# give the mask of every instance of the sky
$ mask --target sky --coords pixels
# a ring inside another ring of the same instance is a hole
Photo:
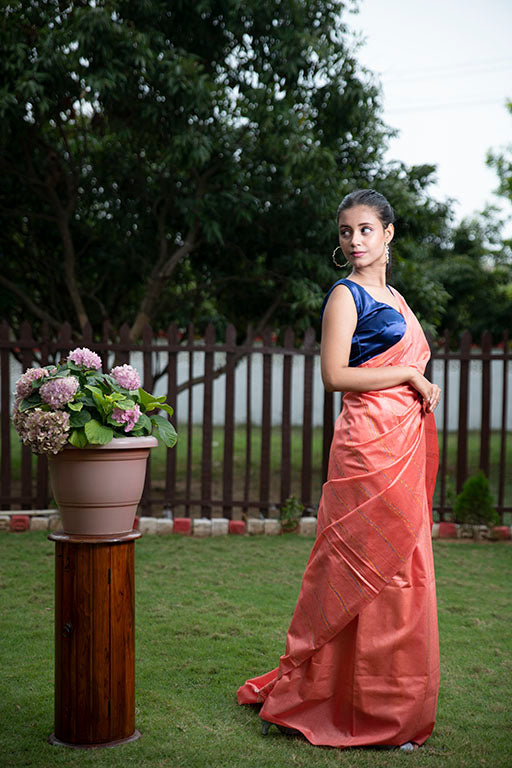
[[[498,181],[496,172],[485,165],[486,153],[512,144],[512,116],[505,106],[507,99],[512,101],[512,0],[359,0],[359,13],[344,16],[347,24],[366,40],[357,53],[358,62],[378,75],[383,88],[384,122],[400,131],[399,137],[391,140],[386,159],[401,160],[408,164],[433,164],[437,166],[437,183],[430,191],[439,200],[454,199],[457,220],[482,210],[487,203],[497,204],[505,215],[512,215],[512,205],[494,194]],[[512,237],[512,220],[504,228],[507,235]]]

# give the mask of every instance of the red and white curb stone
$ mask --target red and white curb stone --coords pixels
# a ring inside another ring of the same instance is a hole
[[[226,518],[174,518],[136,517],[134,527],[144,534],[168,535],[174,534],[204,538],[227,535],[279,535],[281,531],[280,521],[276,519],[249,518],[247,522],[242,520],[230,520]],[[52,531],[60,528],[60,515],[54,510],[21,510],[0,514],[0,531],[23,532],[29,530]],[[512,527],[503,525],[494,527],[490,532],[486,526],[475,526],[461,525],[451,522],[440,522],[432,524],[432,539],[461,539],[468,538],[477,539],[512,540]],[[296,533],[303,536],[315,537],[316,531],[317,517],[302,517]]]

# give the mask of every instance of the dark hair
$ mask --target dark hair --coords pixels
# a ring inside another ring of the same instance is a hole
[[[344,197],[337,210],[336,223],[338,223],[340,214],[343,211],[358,205],[364,205],[375,210],[384,228],[395,221],[395,215],[393,209],[386,198],[378,192],[372,189],[360,189],[348,194]]]

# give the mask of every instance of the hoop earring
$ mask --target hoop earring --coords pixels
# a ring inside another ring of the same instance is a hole
[[[338,268],[342,268],[346,267],[350,265],[350,262],[347,260],[345,264],[339,264],[336,260],[335,255],[337,250],[340,249],[341,251],[341,246],[337,246],[334,250],[332,254],[332,259],[334,263]]]
[[[390,261],[390,248],[388,243],[386,243],[385,247],[386,265],[388,265]]]

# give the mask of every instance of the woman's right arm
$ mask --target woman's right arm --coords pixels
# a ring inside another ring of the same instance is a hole
[[[322,325],[321,366],[323,383],[327,391],[360,392],[380,390],[407,383],[417,389],[423,397],[429,410],[431,406],[435,407],[437,396],[436,387],[411,366],[385,366],[374,368],[348,367],[352,339],[357,323],[357,311],[350,291],[345,285],[339,285],[333,291],[327,303],[324,313]]]

